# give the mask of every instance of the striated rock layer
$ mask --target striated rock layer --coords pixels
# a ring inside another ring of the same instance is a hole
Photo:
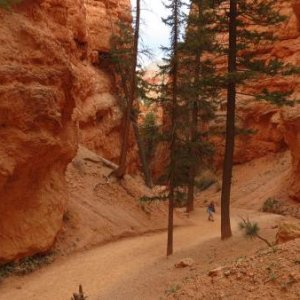
[[[108,159],[117,160],[120,141],[121,113],[114,95],[114,80],[112,71],[104,68],[99,61],[100,54],[109,51],[109,41],[112,30],[110,24],[118,19],[130,20],[129,0],[86,1],[82,0],[41,0],[37,1],[25,0],[11,11],[0,10],[1,25],[0,32],[0,201],[0,262],[48,250],[61,227],[68,194],[65,182],[65,169],[75,155],[79,141]],[[133,146],[129,158],[135,160],[135,150]],[[136,168],[132,162],[132,170]]]

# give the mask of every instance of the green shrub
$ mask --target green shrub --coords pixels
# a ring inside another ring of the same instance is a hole
[[[159,130],[156,119],[156,116],[154,112],[148,112],[145,117],[144,121],[141,127],[141,133],[145,148],[146,153],[146,157],[148,161],[148,163],[153,155],[154,155],[156,147],[158,142],[159,136]]]
[[[277,199],[273,198],[268,198],[264,203],[262,209],[263,212],[276,212],[278,209],[280,205],[280,203]]]
[[[245,236],[251,239],[255,238],[260,230],[260,229],[257,223],[255,222],[245,221],[243,221],[239,223],[239,226],[240,230],[244,231]]]
[[[239,223],[239,227],[244,233],[246,237],[252,239],[257,238],[261,240],[266,243],[269,247],[271,247],[273,246],[268,240],[264,238],[259,234],[260,230],[260,229],[259,225],[255,222],[251,222],[248,218],[246,219],[245,219],[241,217],[242,221]]]
[[[175,284],[173,285],[167,289],[166,288],[165,292],[168,296],[174,294],[181,289],[181,286],[177,284]]]
[[[54,260],[54,255],[55,254],[52,253],[48,254],[36,254],[36,255],[24,258],[18,261],[7,263],[3,265],[0,266],[0,281],[5,278],[11,275],[17,275],[21,276],[32,272],[40,268],[45,265],[47,265],[53,262]]]
[[[218,181],[215,174],[210,170],[204,170],[195,180],[195,184],[196,188],[200,191],[203,191],[210,187],[212,185],[218,182]]]
[[[0,0],[0,8],[9,9],[12,5],[21,3],[22,0]]]

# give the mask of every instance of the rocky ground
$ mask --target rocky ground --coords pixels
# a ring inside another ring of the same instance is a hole
[[[205,274],[201,274],[191,277],[187,277],[184,281],[179,284],[174,292],[169,294],[168,298],[173,299],[300,299],[300,239],[288,243],[261,250],[254,255],[246,257],[238,257],[234,263],[214,269]]]

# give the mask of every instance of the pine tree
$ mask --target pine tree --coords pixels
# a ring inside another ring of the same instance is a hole
[[[116,76],[120,77],[115,85],[119,87],[118,92],[119,97],[121,98],[120,105],[124,113],[124,117],[121,136],[122,138],[122,143],[119,161],[119,167],[114,174],[119,178],[122,178],[126,172],[129,136],[131,128],[133,129],[138,147],[141,164],[147,186],[152,187],[152,180],[145,152],[145,148],[137,122],[138,112],[135,104],[140,93],[144,93],[143,89],[145,84],[142,78],[142,72],[139,68],[138,61],[138,55],[140,54],[139,47],[140,7],[140,1],[137,1],[136,10],[135,31],[133,36],[130,24],[120,22],[118,25],[119,32],[112,37],[112,44],[111,59],[114,66]],[[143,50],[140,52],[147,52],[147,50]]]
[[[254,79],[271,77],[279,75],[284,76],[299,72],[299,69],[284,63],[277,59],[273,59],[268,61],[258,58],[256,52],[259,47],[265,47],[276,41],[276,36],[269,27],[283,23],[286,18],[280,14],[279,10],[276,6],[279,2],[276,0],[256,0],[252,1],[246,0],[229,0],[229,12],[228,16],[220,13],[220,25],[219,29],[229,33],[229,45],[224,47],[224,51],[228,56],[228,72],[226,76],[225,84],[227,87],[227,110],[226,133],[226,141],[223,174],[223,179],[221,199],[221,238],[224,239],[228,238],[232,235],[230,223],[230,196],[234,149],[235,135],[235,120],[236,98],[240,94],[245,95],[241,88],[253,84]],[[290,98],[292,91],[270,91],[266,88],[252,94],[247,92],[246,95],[253,98],[253,100],[266,101],[278,105],[290,105],[294,103]],[[217,1],[223,6],[225,11],[228,11],[228,1]],[[259,24],[260,30],[256,29]],[[229,24],[228,28],[225,24]]]
[[[232,235],[230,220],[230,193],[232,173],[233,159],[234,151],[235,129],[236,84],[233,75],[235,74],[236,70],[237,42],[237,0],[230,0],[229,23],[229,39],[228,62],[228,79],[229,77],[227,88],[227,107],[226,130],[226,140],[223,173],[222,187],[221,200],[221,238],[224,239],[231,237]]]
[[[185,78],[181,79],[182,84],[180,89],[184,94],[187,99],[190,129],[189,136],[189,170],[188,181],[187,212],[193,211],[194,205],[194,191],[196,171],[200,163],[203,163],[208,154],[212,154],[212,145],[208,143],[201,137],[202,133],[199,130],[199,119],[203,124],[214,117],[215,104],[219,89],[217,87],[218,78],[215,74],[215,67],[208,55],[208,52],[210,55],[218,50],[218,45],[215,36],[216,32],[213,25],[216,21],[214,6],[214,1],[210,0],[191,0],[191,9],[188,17],[187,26],[187,31],[184,44],[182,46],[182,67]]]
[[[167,257],[173,253],[173,216],[174,206],[178,192],[178,188],[180,185],[180,180],[177,176],[181,174],[178,169],[178,161],[177,159],[180,152],[179,135],[179,113],[179,89],[178,75],[179,69],[179,50],[180,26],[182,23],[182,17],[181,13],[182,1],[178,0],[168,0],[165,7],[171,11],[170,15],[162,21],[171,28],[170,47],[163,47],[167,55],[164,65],[161,68],[161,74],[168,75],[169,79],[161,84],[160,100],[169,119],[169,123],[165,134],[165,138],[168,142],[169,146],[170,159],[168,168],[166,174],[166,178],[168,189],[168,199],[169,203],[168,216]]]
[[[140,20],[140,0],[136,0],[136,16],[134,34],[134,39],[133,43],[132,56],[130,61],[131,63],[131,69],[129,75],[130,81],[128,95],[128,102],[126,108],[124,119],[122,139],[122,147],[119,162],[119,167],[116,172],[116,176],[121,179],[125,175],[127,163],[126,162],[128,150],[129,135],[130,131],[131,120],[131,116],[136,95],[137,86],[136,71],[137,67],[138,51],[139,40]]]
[[[156,116],[154,112],[150,112],[145,115],[145,117],[143,123],[141,127],[141,135],[142,135],[145,147],[145,154],[148,164],[149,164],[155,152],[155,150],[159,137],[159,128],[156,121]]]

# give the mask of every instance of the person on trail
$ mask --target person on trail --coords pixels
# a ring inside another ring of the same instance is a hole
[[[213,214],[215,213],[215,205],[213,201],[212,200],[208,206],[207,210],[208,214],[208,220],[214,222],[214,218]]]

